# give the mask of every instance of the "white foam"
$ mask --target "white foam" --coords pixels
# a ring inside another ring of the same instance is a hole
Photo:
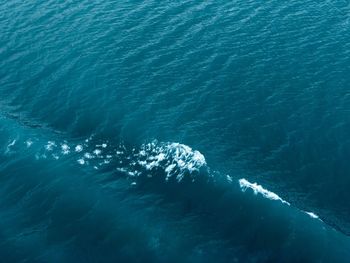
[[[126,168],[117,168],[117,171],[121,172],[126,173],[128,172]]]
[[[48,151],[52,151],[54,147],[56,147],[57,146],[55,142],[53,141],[48,141],[46,146],[45,147],[46,150]]]
[[[107,143],[103,143],[101,144],[96,145],[96,147],[108,148],[106,147],[108,146]]]
[[[15,145],[17,141],[15,138],[11,143],[9,143],[7,147],[11,147]]]
[[[243,178],[241,179],[239,179],[239,183],[240,187],[243,192],[247,190],[248,188],[253,190],[253,191],[255,195],[260,194],[264,197],[271,200],[276,200],[280,201],[285,204],[290,205],[290,203],[284,200],[276,194],[268,190],[263,188],[262,186],[257,184],[258,183],[251,183],[247,180]]]
[[[172,164],[168,166],[167,166],[165,170],[166,173],[169,174],[176,168],[176,164]]]
[[[80,165],[84,165],[85,164],[85,160],[82,158],[78,159],[77,161]]]
[[[93,133],[92,135],[84,141],[87,143],[91,140],[93,139],[94,135]]]
[[[65,156],[66,155],[70,153],[70,147],[66,144],[62,144],[61,147],[62,152]]]
[[[75,148],[75,152],[82,152],[83,150],[83,146],[81,145],[77,145]]]
[[[11,149],[11,147],[15,145],[17,141],[15,138],[14,140],[7,145],[6,152],[4,153],[9,153]]]
[[[194,172],[198,172],[202,167],[206,166],[206,162],[204,156],[198,151],[193,150],[189,146],[177,143],[159,143],[156,141],[143,145],[138,153],[136,153],[136,157],[140,160],[136,161],[139,165],[150,171],[158,167],[163,168],[166,174],[167,181],[172,176],[176,175],[177,181],[181,181],[186,174],[191,174]]]
[[[25,143],[27,147],[28,148],[32,146],[33,142],[31,139],[28,139]]]
[[[310,216],[310,217],[315,219],[319,219],[319,216],[312,212],[311,212],[303,211]]]
[[[92,159],[94,157],[89,153],[88,152],[84,154],[84,157],[88,159]]]
[[[128,175],[133,177],[138,175],[138,172],[136,171],[130,171],[129,170]]]
[[[94,154],[98,156],[99,155],[103,152],[102,151],[98,149],[95,149],[93,152]]]
[[[233,178],[229,175],[226,175],[226,179],[227,177],[228,182],[232,183],[233,182]]]

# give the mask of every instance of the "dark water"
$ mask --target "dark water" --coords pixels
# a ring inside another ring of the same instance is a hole
[[[350,90],[350,4],[346,1],[176,1],[67,1],[32,1],[0,0],[0,262],[350,262]]]

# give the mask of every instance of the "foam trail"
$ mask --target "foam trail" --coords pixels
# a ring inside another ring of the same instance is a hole
[[[260,194],[264,197],[271,200],[276,200],[280,201],[285,204],[289,206],[290,206],[290,203],[284,200],[276,194],[264,188],[256,183],[251,183],[247,180],[243,178],[241,179],[239,179],[239,183],[240,187],[243,192],[247,190],[248,188],[253,190],[255,195]],[[309,216],[314,219],[318,219],[318,220],[322,221],[317,214],[313,213],[315,212],[301,211],[303,212]],[[232,178],[228,176],[229,181],[232,181]]]
[[[276,194],[264,188],[256,183],[251,183],[247,180],[243,178],[238,180],[239,182],[240,187],[243,192],[247,190],[248,188],[253,190],[255,195],[260,194],[264,197],[271,200],[276,200],[280,201],[285,204],[289,206],[290,206],[290,203],[284,200]]]
[[[311,212],[303,211],[312,218],[321,220],[322,221],[319,217],[319,216],[312,212]]]

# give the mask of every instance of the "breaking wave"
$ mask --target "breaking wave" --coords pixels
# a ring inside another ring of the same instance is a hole
[[[72,167],[78,170],[81,175],[92,179],[94,189],[109,189],[117,194],[125,193],[132,200],[122,198],[116,202],[118,207],[127,202],[127,211],[137,203],[131,196],[136,195],[141,201],[153,195],[159,196],[166,207],[180,206],[176,213],[183,215],[176,220],[191,221],[189,229],[183,230],[175,225],[166,231],[180,232],[182,236],[190,231],[199,240],[191,244],[184,253],[188,256],[197,251],[197,246],[202,242],[209,244],[213,238],[221,241],[217,244],[207,245],[213,258],[217,257],[213,251],[225,247],[235,247],[235,251],[228,253],[227,257],[234,255],[239,259],[246,259],[253,249],[259,256],[261,260],[276,260],[273,255],[260,255],[264,250],[275,249],[300,254],[299,250],[300,243],[312,243],[314,247],[305,250],[302,255],[302,259],[308,260],[313,257],[318,257],[317,251],[323,249],[322,236],[338,236],[340,248],[335,245],[329,250],[333,258],[338,259],[338,255],[347,254],[337,252],[348,241],[320,220],[316,213],[299,210],[283,198],[260,185],[234,175],[225,175],[210,169],[205,157],[201,152],[181,143],[152,141],[136,146],[132,146],[121,143],[116,144],[108,140],[102,140],[94,136],[79,140],[51,139],[17,136],[9,139],[1,148],[4,155],[10,160],[23,155],[29,158],[36,168],[48,162],[52,168],[55,162],[61,167]],[[166,244],[148,245],[150,241],[145,241],[146,246],[150,251],[164,249],[174,241],[164,233]],[[266,243],[265,238],[256,240],[255,231],[241,232],[241,229],[249,229],[255,227],[262,237],[273,235],[272,239]],[[172,212],[159,215],[160,224],[170,225]],[[160,206],[157,199],[151,203],[142,205],[145,211],[152,211]],[[300,226],[309,225],[310,236],[305,237],[305,230]],[[155,233],[146,235],[145,240],[160,235]],[[287,225],[294,229],[291,237]],[[140,229],[139,224],[135,224],[134,229]],[[248,245],[238,250],[242,243]],[[168,261],[169,257],[165,256],[166,260],[158,260],[162,262]],[[107,209],[116,209],[115,204]],[[179,251],[181,248],[175,248],[171,251]],[[138,244],[130,241],[134,245],[138,248]],[[222,257],[223,263],[228,258]],[[74,180],[82,180],[76,176]],[[61,175],[59,180],[65,180]],[[197,232],[192,228],[199,228]],[[71,184],[70,179],[66,183]]]
[[[78,165],[93,167],[93,169],[98,170],[111,165],[115,171],[119,172],[134,180],[131,185],[136,185],[138,177],[143,176],[147,178],[151,178],[155,176],[163,178],[165,182],[174,181],[180,183],[184,181],[195,182],[198,176],[209,178],[220,174],[217,172],[211,172],[203,154],[184,144],[172,142],[160,142],[156,140],[143,144],[139,147],[129,149],[122,143],[114,145],[107,141],[96,141],[93,136],[82,141],[84,143],[69,143],[65,140],[59,142],[50,140],[44,143],[37,141],[38,146],[38,150],[35,154],[36,160],[50,158],[56,160],[72,155]],[[246,192],[249,188],[256,195],[260,194],[264,198],[275,201],[279,201],[284,204],[291,206],[289,202],[283,199],[277,194],[266,189],[257,183],[251,183],[246,178],[237,179],[237,181],[242,192]],[[14,151],[17,145],[21,145],[29,148],[35,145],[35,140],[30,138],[22,141],[15,139],[10,140],[6,148],[5,154],[9,154]],[[302,211],[312,218],[319,219],[319,216],[313,212]],[[226,175],[225,180],[228,184],[232,184],[234,180],[232,176]]]

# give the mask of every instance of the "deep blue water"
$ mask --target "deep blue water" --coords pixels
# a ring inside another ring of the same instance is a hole
[[[176,0],[170,1],[101,0],[91,1],[34,1],[0,0],[0,262],[293,262],[350,262],[350,5],[348,1],[278,1],[237,0],[195,1]]]

